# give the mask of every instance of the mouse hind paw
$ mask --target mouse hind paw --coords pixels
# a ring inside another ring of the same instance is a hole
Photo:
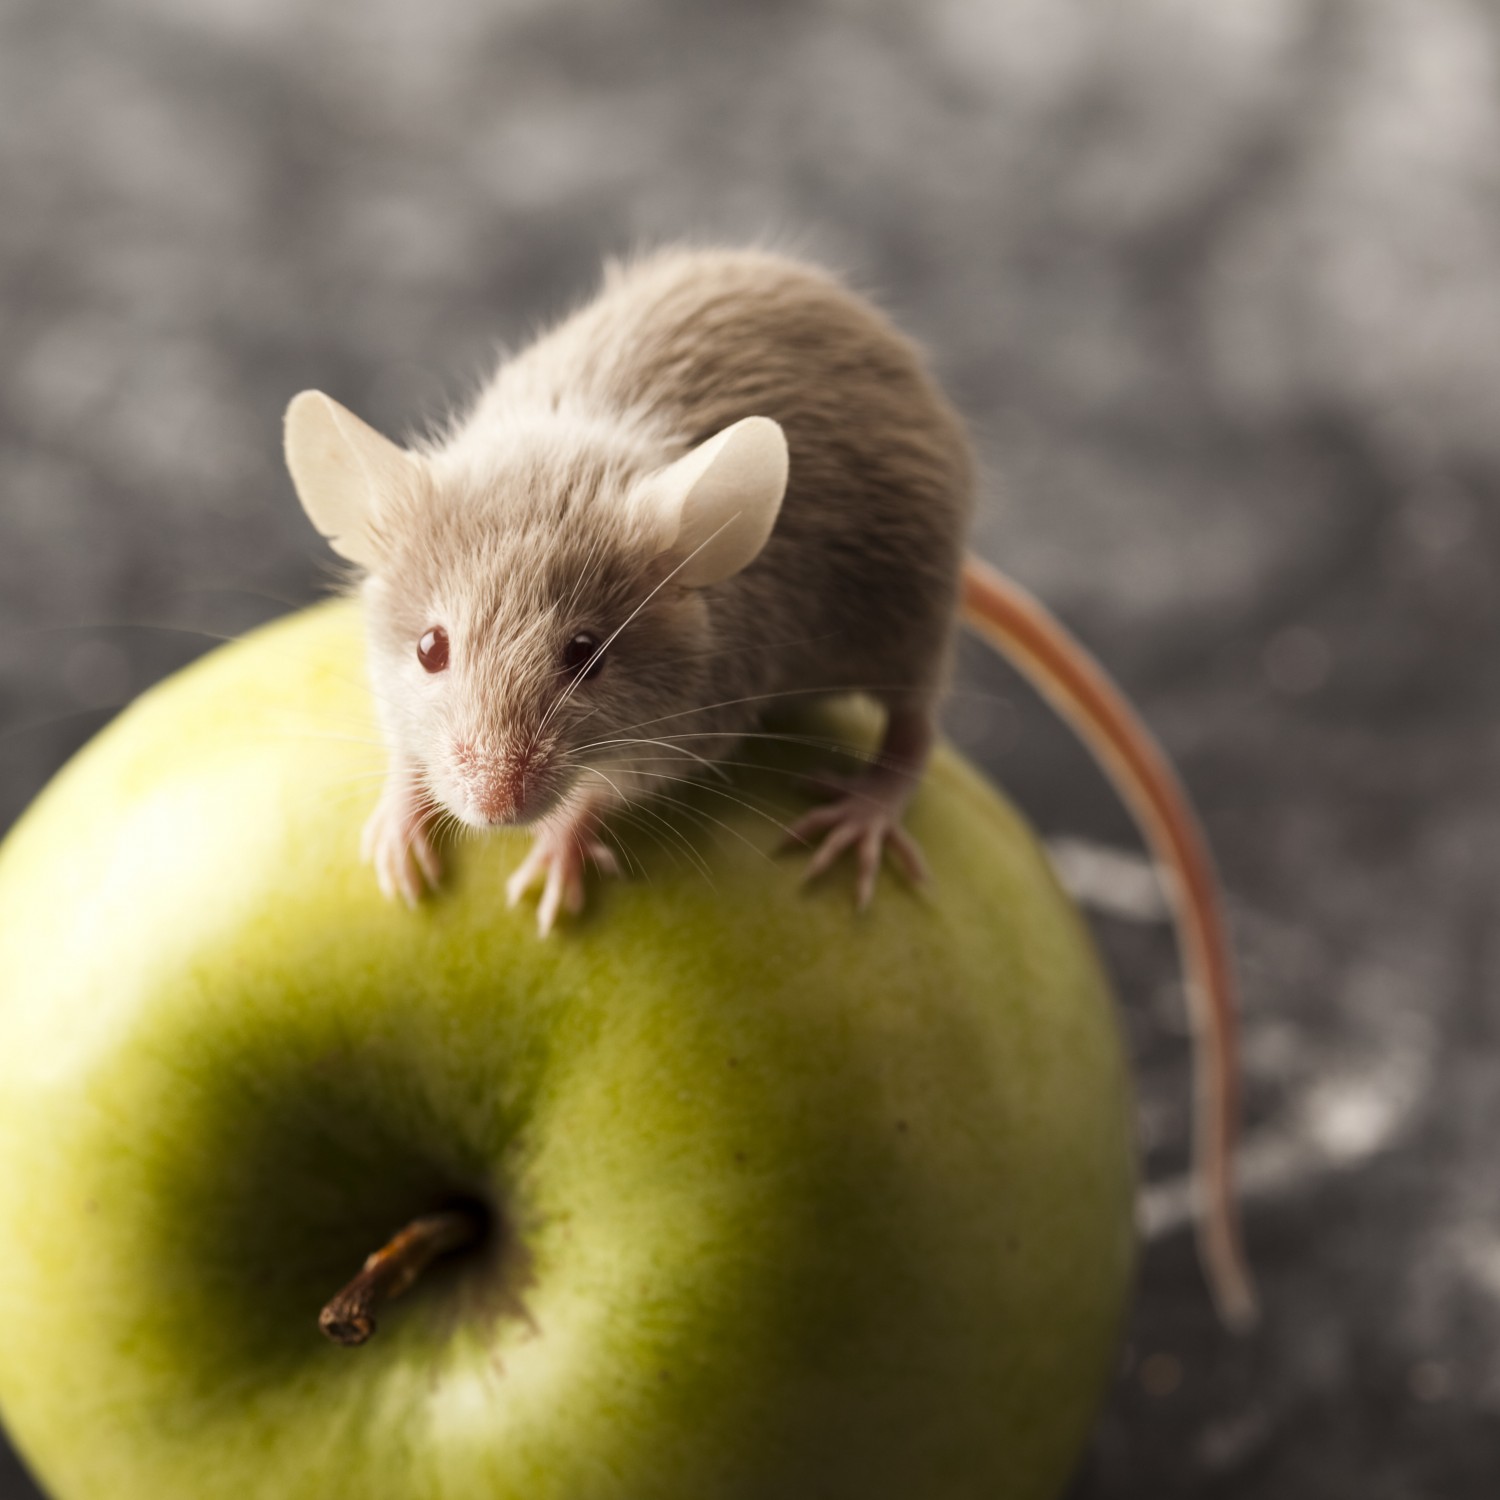
[[[852,851],[856,862],[856,903],[859,910],[867,909],[872,901],[883,858],[887,853],[912,885],[922,885],[930,878],[919,845],[900,823],[905,798],[893,796],[884,781],[867,786],[853,780],[836,800],[811,810],[789,828],[789,839],[805,845],[817,843],[804,872],[804,882],[814,880],[831,868],[846,851]]]

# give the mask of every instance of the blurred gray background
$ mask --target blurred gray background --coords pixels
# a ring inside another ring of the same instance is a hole
[[[671,238],[773,238],[850,268],[922,340],[975,428],[989,476],[977,544],[1047,599],[1101,655],[1159,730],[1199,800],[1229,884],[1245,982],[1247,1228],[1269,1307],[1262,1331],[1236,1342],[1215,1326],[1182,1222],[1187,1053],[1172,948],[1130,827],[1086,758],[1005,669],[968,652],[950,726],[1054,839],[1065,874],[1093,905],[1138,1058],[1148,1248],[1122,1368],[1076,1482],[1076,1500],[1203,1495],[1308,1500],[1491,1496],[1500,1467],[1500,1212],[1494,1166],[1500,1111],[1500,782],[1500,605],[1500,15],[1477,0],[1128,0],[808,0],[710,5],[679,0],[304,0],[6,0],[0,37],[0,828],[119,704],[213,643],[320,593],[327,563],[282,474],[279,420],[291,392],[321,385],[396,435],[438,413],[510,341],[588,291],[602,254]],[[0,1496],[31,1494],[18,1467],[0,1479]]]

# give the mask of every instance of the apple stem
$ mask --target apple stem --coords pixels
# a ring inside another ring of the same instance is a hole
[[[324,1306],[319,1317],[320,1330],[334,1343],[347,1347],[362,1345],[375,1333],[374,1308],[408,1290],[432,1261],[438,1257],[469,1246],[482,1237],[485,1226],[479,1215],[471,1210],[451,1210],[418,1217],[399,1231],[390,1241],[367,1257],[359,1273]]]

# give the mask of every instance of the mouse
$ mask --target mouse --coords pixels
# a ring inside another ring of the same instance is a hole
[[[1203,833],[1179,778],[1138,715],[1090,654],[1020,585],[966,551],[977,469],[965,427],[915,343],[869,298],[823,267],[765,249],[671,247],[607,263],[598,292],[509,357],[440,430],[402,447],[321,391],[300,392],[285,413],[285,455],[296,492],[314,527],[353,569],[364,612],[370,685],[390,764],[362,846],[385,895],[415,904],[443,875],[435,828],[446,819],[473,830],[528,826],[533,842],[506,886],[513,907],[535,889],[540,934],[585,906],[588,873],[621,874],[607,820],[723,763],[769,708],[798,697],[867,692],[885,712],[878,751],[791,826],[790,837],[810,847],[809,879],[850,858],[857,906],[868,907],[887,863],[912,883],[927,878],[921,850],[901,822],[929,755],[961,620],[1009,658],[1080,734],[1129,806],[1170,885],[1195,1034],[1195,1172],[1200,1250],[1219,1311],[1233,1327],[1253,1322],[1257,1302],[1237,1223],[1233,1170],[1238,1113],[1234,975],[1221,892]]]

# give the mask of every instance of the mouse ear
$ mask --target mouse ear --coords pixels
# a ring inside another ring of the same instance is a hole
[[[752,562],[767,542],[780,510],[788,475],[788,450],[782,427],[771,419],[754,415],[728,426],[667,467],[650,476],[640,491],[640,501],[652,514],[662,550],[682,559],[674,579],[690,587],[700,587],[730,577]]]
[[[409,485],[417,460],[319,391],[304,391],[292,399],[285,414],[285,456],[297,493],[310,520],[338,554],[370,570],[382,560],[373,526],[383,496]]]

